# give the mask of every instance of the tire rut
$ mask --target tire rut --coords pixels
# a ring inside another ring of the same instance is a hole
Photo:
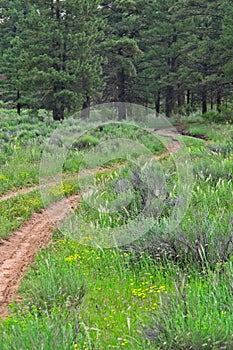
[[[16,294],[20,284],[20,282],[30,264],[34,261],[36,255],[40,249],[46,247],[50,242],[52,234],[52,229],[55,229],[55,224],[51,222],[50,215],[54,215],[56,212],[55,221],[65,220],[64,219],[68,213],[64,202],[68,199],[64,199],[50,206],[50,208],[39,213],[34,214],[29,220],[21,226],[21,228],[13,233],[8,240],[2,240],[0,243],[0,317],[4,318],[9,314],[8,305],[18,299]],[[80,197],[79,195],[74,195],[69,198],[70,207],[79,201]]]

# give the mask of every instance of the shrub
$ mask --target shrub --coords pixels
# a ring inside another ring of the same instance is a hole
[[[78,139],[78,140],[73,143],[72,148],[74,150],[80,150],[89,149],[89,148],[97,146],[99,144],[99,140],[96,138],[90,135],[83,135],[83,136]]]
[[[206,112],[203,116],[204,120],[206,120],[210,122],[222,122],[224,119],[223,115],[217,111],[208,111],[210,112]]]
[[[15,316],[8,318],[4,325],[0,325],[0,331],[1,335],[0,340],[0,346],[1,350],[16,350],[23,349],[52,350],[50,349],[62,350],[67,349],[72,350],[76,348],[78,349],[77,344],[79,344],[80,348],[84,348],[82,333],[80,331],[80,322],[78,318],[78,314],[68,314],[55,309],[49,316],[46,312],[38,317],[36,310],[23,316]]]
[[[208,181],[212,181],[215,182],[219,180],[220,179],[232,180],[232,160],[225,159],[211,160],[211,158],[204,158],[199,164],[195,164],[194,169],[193,167],[194,173],[199,179],[208,179]]]
[[[232,123],[233,121],[233,111],[230,109],[226,107],[222,106],[221,111],[221,112],[216,111],[212,111],[206,112],[203,116],[204,119],[208,121],[213,122],[219,123],[226,122]]]

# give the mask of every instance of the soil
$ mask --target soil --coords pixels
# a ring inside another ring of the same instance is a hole
[[[162,130],[156,130],[155,133],[161,136],[169,138],[169,143],[165,146],[167,147],[167,151],[162,154],[163,155],[156,157],[159,159],[163,158],[172,153],[174,153],[178,151],[182,146],[182,144],[178,142],[176,138],[175,137],[174,132],[168,129],[166,130],[160,129]]]
[[[55,229],[55,224],[50,221],[50,213],[58,221],[63,220],[67,214],[67,208],[64,204],[64,199],[52,205],[51,205],[49,209],[45,210],[40,213],[35,213],[32,218],[22,225],[21,228],[13,233],[8,240],[4,240],[0,241],[0,317],[4,318],[9,314],[8,305],[15,300],[20,300],[17,296],[17,292],[20,282],[28,267],[34,260],[39,250],[40,249],[46,247],[50,242],[52,234],[52,229]],[[79,195],[74,195],[69,198],[70,210],[72,210],[72,206],[79,201],[80,197]]]

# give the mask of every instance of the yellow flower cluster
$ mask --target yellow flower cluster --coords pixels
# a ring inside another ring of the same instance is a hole
[[[71,193],[73,189],[72,185],[65,183],[62,184],[60,185],[61,184],[53,186],[49,189],[49,193],[54,196],[58,196]]]
[[[128,344],[128,341],[125,339],[123,339],[123,343],[122,341],[121,346],[124,346]]]
[[[132,293],[133,295],[142,299],[144,299],[152,295],[154,295],[158,293],[163,292],[166,290],[165,286],[162,286],[158,287],[154,285],[149,285],[149,282],[142,282],[140,287],[138,288],[134,288],[132,289]],[[132,282],[131,285],[133,284]]]
[[[0,175],[0,180],[2,180],[9,181],[9,180],[5,175],[1,174]]]
[[[49,190],[49,194],[52,195],[56,197],[57,196],[59,196],[63,194],[63,186],[61,185],[55,185],[57,186],[52,186]]]
[[[85,347],[82,347],[83,350],[87,350],[90,348],[87,346],[88,344],[89,343],[85,341],[84,344]],[[74,349],[79,350],[77,349],[81,349],[77,343],[74,344]]]
[[[72,255],[68,257],[67,257],[63,260],[70,262],[77,261],[75,260],[81,259],[81,256],[79,254],[75,254],[73,255]]]

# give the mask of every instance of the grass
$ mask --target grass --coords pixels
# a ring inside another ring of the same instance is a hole
[[[65,181],[62,186],[51,186],[50,191],[50,202],[46,203],[43,203],[39,190],[33,191],[27,194],[17,196],[0,202],[0,239],[4,239],[8,238],[11,232],[19,228],[21,224],[28,220],[35,212],[39,212],[46,207],[52,202],[57,201],[65,196],[67,196],[76,193],[78,189],[77,181],[74,178],[73,180]]]
[[[169,156],[160,162],[166,170],[166,194],[160,197],[164,207],[154,226],[147,235],[125,247],[111,248],[91,247],[92,231],[97,236],[101,229],[120,225],[136,215],[142,206],[144,198],[144,184],[141,177],[134,178],[135,187],[130,189],[134,195],[134,200],[125,205],[125,210],[115,212],[98,210],[99,206],[117,199],[125,191],[127,183],[122,180],[129,180],[132,174],[130,165],[124,163],[120,169],[113,169],[95,174],[92,179],[99,188],[99,195],[83,198],[77,213],[85,223],[83,234],[86,238],[85,244],[71,239],[57,231],[54,235],[52,244],[46,249],[40,252],[35,263],[21,283],[20,293],[22,297],[22,303],[12,305],[12,315],[4,322],[0,322],[0,348],[5,350],[12,349],[123,349],[162,349],[166,350],[183,349],[206,350],[232,349],[233,343],[232,319],[233,313],[232,283],[233,269],[232,216],[232,128],[228,125],[215,125],[209,126],[193,124],[187,128],[195,128],[198,133],[204,132],[211,140],[207,142],[185,136],[180,137],[187,147],[194,168],[195,182],[192,192],[192,201],[179,226],[170,234],[165,233],[166,221],[176,202],[176,184],[177,178],[174,164]],[[6,210],[14,211],[8,222],[14,222],[22,209],[22,220],[27,219],[23,208],[29,200],[37,200],[37,192],[17,198],[2,203],[7,207],[0,207],[3,218]],[[124,134],[120,127],[115,132],[113,126],[103,131],[105,140]],[[65,191],[67,195],[72,192],[73,186],[65,188],[51,188],[53,201]],[[164,151],[160,145],[144,135],[154,153]],[[89,186],[92,180],[88,179],[82,186]],[[99,141],[101,132],[97,130],[95,136]],[[74,166],[71,152],[70,169]],[[91,208],[96,199],[96,209]]]
[[[33,115],[29,115],[28,111],[24,111],[20,117],[13,111],[8,111],[0,109],[1,120],[0,143],[0,196],[8,192],[22,188],[31,186],[39,183],[39,170],[41,157],[45,147],[47,144],[48,152],[53,148],[48,145],[48,139],[60,124],[53,122],[52,118],[43,111],[39,111]],[[100,144],[104,145],[106,141],[114,142],[114,139],[119,139],[126,138],[144,146],[154,154],[160,154],[166,150],[160,137],[156,137],[151,133],[131,125],[114,125],[110,124],[103,127],[102,131],[95,127],[90,133],[86,133],[81,137],[73,142],[72,146],[67,150],[64,145],[60,144],[61,140],[55,133],[53,140],[56,146],[55,151],[63,152],[67,152],[67,156],[62,168],[63,172],[71,174],[79,171],[86,154],[89,154],[90,150]],[[76,132],[77,127],[67,125],[65,129],[68,135],[63,138],[67,141]],[[105,164],[111,164],[116,161],[115,157],[116,153],[108,154],[110,160]],[[100,161],[103,159],[101,155]],[[127,149],[128,153],[131,150]]]
[[[203,123],[192,125],[192,124],[187,126],[187,131],[193,134],[203,135],[208,137],[210,140],[220,142],[224,142],[224,140],[229,139],[227,140],[231,139],[232,140],[233,133],[231,124],[227,124],[223,126],[221,124],[217,124],[211,123],[213,124],[207,124],[203,122]]]

